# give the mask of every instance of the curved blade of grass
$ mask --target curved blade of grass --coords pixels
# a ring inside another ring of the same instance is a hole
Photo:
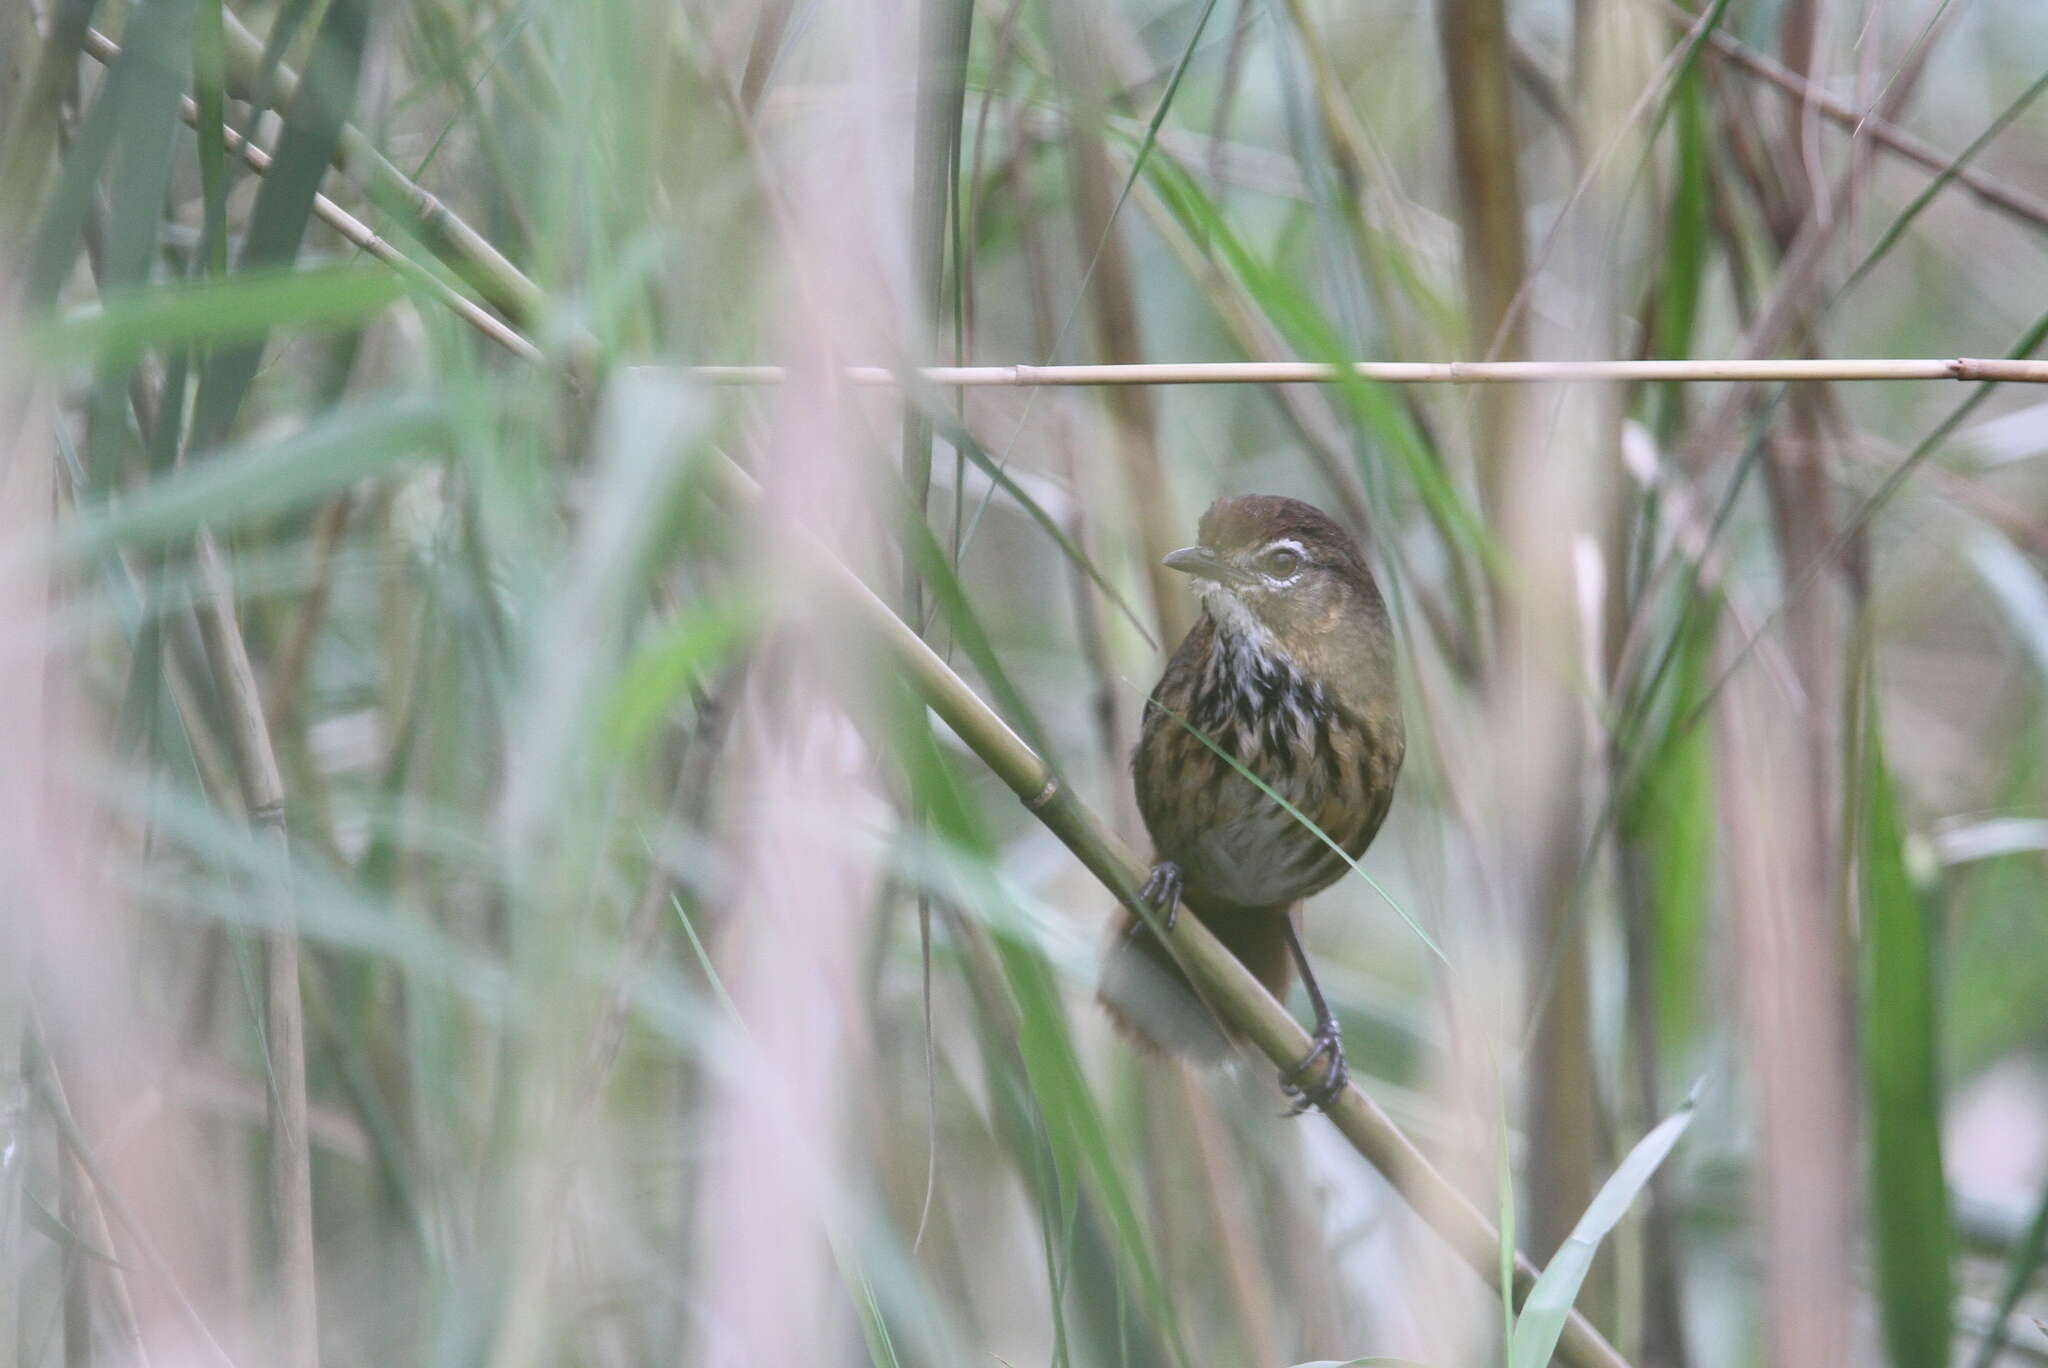
[[[2041,684],[2048,684],[2048,586],[2035,566],[2002,534],[1982,528],[1968,538],[1964,547],[1966,558],[2005,616],[2017,645],[2028,656]]]
[[[1529,1291],[1508,1348],[1508,1368],[1542,1368],[1548,1364],[1601,1240],[1614,1228],[1691,1123],[1697,1096],[1691,1097],[1647,1135],[1633,1149],[1598,1192],[1571,1233]]]
[[[1897,1368],[1945,1368],[1949,1360],[1952,1288],[1951,1224],[1941,1150],[1934,950],[1929,903],[1909,873],[1893,781],[1885,757],[1873,682],[1867,669],[1861,708],[1860,843],[1863,920],[1863,1049],[1870,1114],[1870,1187],[1880,1309],[1891,1362]]]
[[[1007,473],[1003,463],[996,460],[959,422],[934,403],[922,405],[935,429],[988,476],[992,483],[1006,493],[1045,531],[1069,562],[1089,578],[1150,647],[1158,650],[1158,643],[1136,611],[1050,513]]]
[[[1451,962],[1434,939],[1345,849],[1314,822],[1229,752],[1182,716],[1148,694],[1148,706],[1157,707],[1250,782],[1332,850],[1399,916],[1441,963],[1449,968]]]

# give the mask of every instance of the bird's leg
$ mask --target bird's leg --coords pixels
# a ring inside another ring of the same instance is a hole
[[[1179,865],[1171,861],[1161,861],[1153,866],[1139,893],[1144,902],[1160,914],[1166,931],[1171,932],[1175,927],[1180,906],[1183,886],[1183,874]]]
[[[1342,1093],[1348,1083],[1348,1072],[1340,1027],[1317,982],[1290,914],[1286,921],[1287,942],[1311,1000],[1315,1016],[1314,1044],[1308,1054],[1292,1068],[1281,1074],[1282,1087],[1294,1101],[1288,1115],[1299,1115],[1312,1108],[1324,1107]],[[1310,1087],[1300,1083],[1320,1062],[1323,1066],[1320,1079]]]

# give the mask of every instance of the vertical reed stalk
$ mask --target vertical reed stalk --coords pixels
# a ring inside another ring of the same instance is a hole
[[[311,1151],[307,1125],[304,1018],[283,781],[257,682],[236,614],[233,579],[220,549],[210,535],[200,535],[195,561],[204,591],[198,618],[220,701],[225,712],[247,820],[279,876],[266,893],[277,925],[264,936],[264,1052],[267,1082],[270,1213],[275,1244],[277,1308],[272,1354],[286,1368],[319,1368],[318,1301],[312,1209]]]

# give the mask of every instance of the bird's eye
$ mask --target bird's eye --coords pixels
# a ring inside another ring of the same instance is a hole
[[[1285,579],[1292,576],[1299,568],[1302,558],[1299,552],[1291,548],[1282,547],[1266,552],[1261,561],[1261,567],[1265,574],[1276,579]]]

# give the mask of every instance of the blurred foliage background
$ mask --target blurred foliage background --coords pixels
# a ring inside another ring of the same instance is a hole
[[[1510,1313],[1322,1117],[1287,1121],[1263,1060],[1206,1073],[1137,1052],[1092,1004],[1110,892],[901,683],[902,654],[828,562],[850,565],[1094,809],[1142,849],[1125,763],[1146,691],[1196,605],[1156,564],[1220,492],[1310,499],[1362,535],[1401,625],[1410,751],[1392,817],[1364,865],[1306,915],[1361,1086],[1540,1264],[1640,1138],[1693,1097],[1690,1129],[1605,1242],[1577,1302],[1632,1364],[2032,1362],[2048,1355],[2039,1272],[2048,1228],[2048,407],[2025,387],[1945,383],[987,388],[849,386],[841,367],[1202,360],[2031,355],[2048,329],[2048,11],[2025,0],[1436,0],[1429,5],[1296,0],[585,0],[14,0],[0,16],[0,907],[0,1358],[21,1364],[1052,1363],[1510,1362]],[[782,385],[713,384],[693,366],[786,365]]]

